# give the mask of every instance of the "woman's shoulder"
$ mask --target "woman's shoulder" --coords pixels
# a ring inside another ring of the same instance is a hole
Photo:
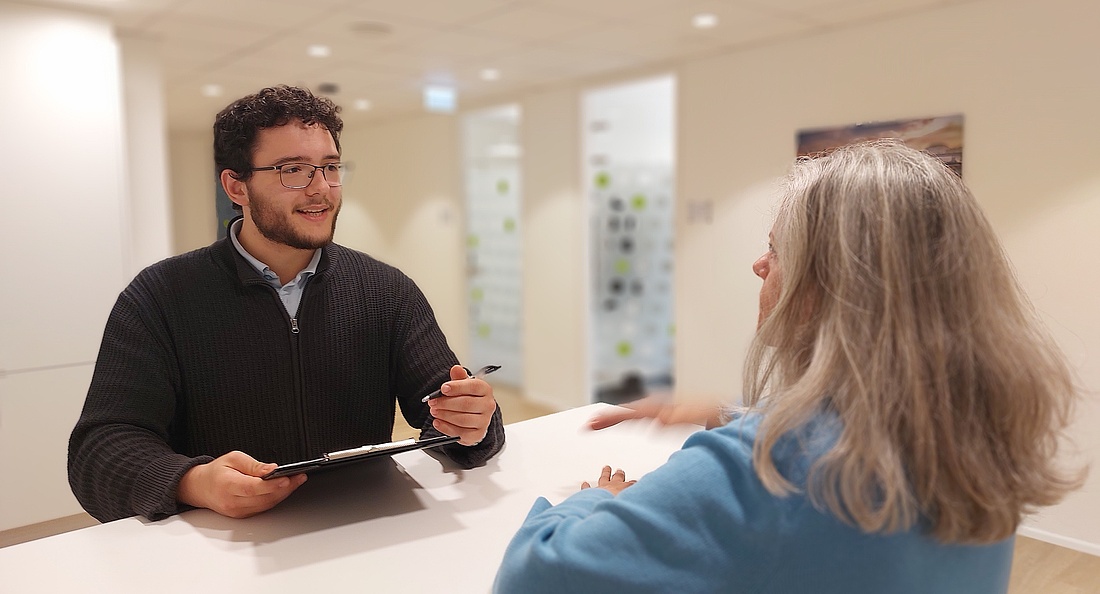
[[[794,429],[786,431],[776,439],[771,451],[771,457],[777,468],[788,480],[798,485],[803,484],[811,466],[821,457],[834,447],[841,433],[842,425],[837,415],[824,411],[816,414],[807,421]],[[735,413],[730,421],[722,426],[703,433],[710,434],[716,444],[725,449],[739,450],[750,459],[756,442],[762,439],[768,431],[780,430],[769,425],[767,411],[756,410]],[[691,445],[690,439],[685,447]]]

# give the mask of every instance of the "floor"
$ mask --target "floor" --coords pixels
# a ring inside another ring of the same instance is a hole
[[[1009,594],[1095,594],[1100,591],[1100,557],[1090,555],[1037,540],[1020,536],[1017,541],[1010,583]],[[84,513],[73,516],[0,532],[0,548],[93,525],[96,521]],[[554,412],[547,408],[525,401],[517,391],[497,386],[494,391],[506,424],[537,417]],[[418,436],[418,432],[409,427],[398,414],[395,424],[394,440]]]

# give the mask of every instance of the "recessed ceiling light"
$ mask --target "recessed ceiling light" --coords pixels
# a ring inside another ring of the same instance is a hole
[[[427,110],[432,112],[449,113],[454,112],[456,108],[456,96],[455,89],[449,86],[435,85],[429,85],[424,87],[423,92],[424,105]]]
[[[356,110],[364,111],[370,109],[372,105],[370,101],[366,99],[356,99],[354,102],[354,106]]]
[[[499,80],[501,75],[500,71],[494,68],[485,68],[480,73],[480,79],[487,81],[494,81]]]
[[[319,58],[328,57],[331,53],[331,48],[326,45],[317,44],[308,46],[307,50],[308,56]]]
[[[695,28],[704,29],[714,28],[718,23],[718,19],[716,15],[709,13],[701,13],[694,16],[692,20],[692,24]]]
[[[201,91],[202,95],[208,97],[220,97],[223,93],[223,89],[220,85],[214,84],[207,84],[202,86]]]

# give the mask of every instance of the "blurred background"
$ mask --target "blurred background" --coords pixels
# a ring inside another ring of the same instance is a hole
[[[466,365],[503,364],[493,381],[535,411],[561,410],[601,400],[615,403],[659,390],[681,398],[739,398],[743,353],[755,327],[758,284],[749,267],[766,246],[777,180],[793,161],[799,130],[958,114],[964,116],[963,177],[986,209],[1031,297],[1078,371],[1082,400],[1072,435],[1082,460],[1097,460],[1100,374],[1100,238],[1100,172],[1096,140],[1100,135],[1099,4],[1086,0],[321,0],[306,3],[277,0],[0,1],[0,171],[4,171],[2,253],[4,330],[0,334],[0,475],[0,532],[81,513],[65,480],[65,444],[83,402],[106,316],[119,292],[139,269],[162,258],[210,244],[223,232],[226,213],[214,180],[210,129],[215,113],[240,96],[277,83],[307,86],[344,107],[343,159],[354,164],[335,240],[404,269],[426,293],[452,346]],[[1022,532],[1073,549],[1100,556],[1100,478],[1095,471],[1084,489],[1032,519]]]

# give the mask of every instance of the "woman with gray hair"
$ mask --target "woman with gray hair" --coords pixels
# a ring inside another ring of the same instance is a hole
[[[666,464],[636,482],[606,466],[595,489],[586,487],[555,507],[540,498],[508,548],[494,588],[502,592],[878,592],[993,593],[1007,590],[1015,530],[1025,515],[1055,502],[1081,482],[1084,473],[1063,471],[1055,459],[1076,396],[1069,366],[1023,294],[1000,244],[975,199],[955,173],[933,158],[892,140],[851,145],[798,163],[791,171],[765,253],[752,266],[762,281],[758,327],[745,364],[743,405],[736,410],[665,404],[651,399],[601,414],[591,422],[596,429],[638,416],[706,424]]]

